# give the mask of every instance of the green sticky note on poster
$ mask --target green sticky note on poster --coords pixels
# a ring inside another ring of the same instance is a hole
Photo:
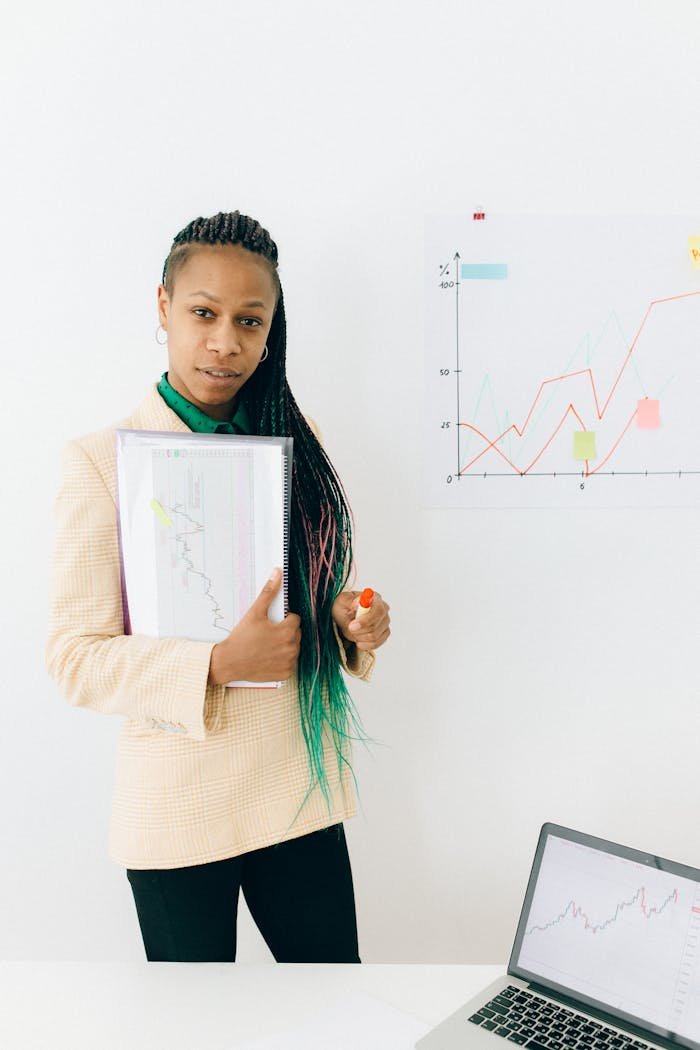
[[[595,436],[595,432],[591,431],[575,431],[573,436],[574,438],[573,451],[574,459],[581,461],[588,461],[596,458]]]

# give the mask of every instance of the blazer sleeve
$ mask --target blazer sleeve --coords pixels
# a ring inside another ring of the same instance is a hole
[[[345,671],[352,676],[366,681],[370,680],[376,659],[375,650],[358,650],[354,643],[345,643],[334,621],[333,629],[339,651],[341,664]],[[305,416],[306,421],[318,441],[322,445],[322,439],[320,429],[312,417]]]
[[[348,674],[366,681],[370,681],[376,658],[375,650],[359,650],[354,643],[348,643],[351,648],[347,649],[335,623],[333,623],[334,633],[338,644],[341,662],[344,669]]]
[[[53,566],[49,600],[49,627],[45,655],[46,669],[69,703],[107,714],[118,714],[151,727],[188,734],[197,741],[218,728],[225,688],[207,684],[213,642],[125,635],[122,607],[116,505],[95,463],[76,440],[65,445],[63,477],[55,501],[56,525]]]

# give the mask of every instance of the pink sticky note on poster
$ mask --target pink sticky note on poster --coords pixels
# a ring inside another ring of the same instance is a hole
[[[638,401],[637,408],[636,419],[637,427],[645,429],[655,429],[660,427],[660,421],[659,400],[655,399],[646,398]]]

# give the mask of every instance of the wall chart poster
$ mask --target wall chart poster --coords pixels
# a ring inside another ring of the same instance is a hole
[[[700,215],[504,215],[472,210],[460,215],[428,215],[425,230],[425,375],[427,396],[423,463],[425,505],[444,508],[700,507]]]

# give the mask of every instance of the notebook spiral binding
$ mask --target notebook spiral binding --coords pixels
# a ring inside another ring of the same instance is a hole
[[[283,550],[284,561],[283,572],[283,586],[284,612],[285,618],[289,611],[289,585],[288,581],[289,571],[290,519],[291,513],[291,495],[293,452],[293,438],[287,438],[285,442],[284,455],[284,517]]]

